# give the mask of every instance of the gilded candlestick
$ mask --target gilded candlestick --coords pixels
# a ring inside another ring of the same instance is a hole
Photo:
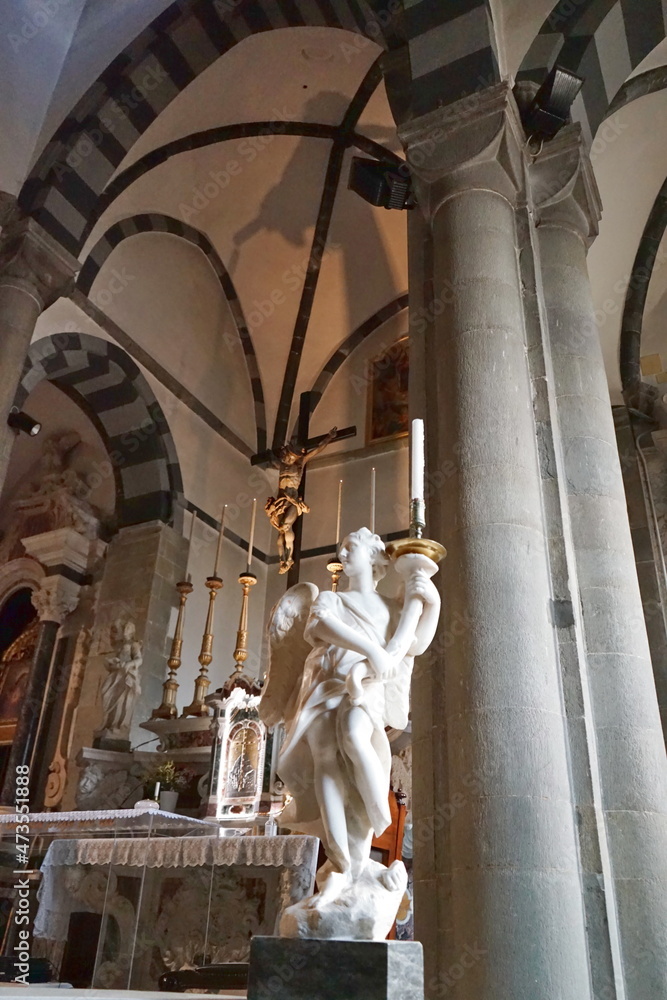
[[[333,592],[337,592],[339,579],[343,571],[343,565],[338,561],[334,559],[328,563],[326,568],[330,573],[332,577],[332,584],[331,589]]]
[[[239,582],[242,588],[242,602],[235,651],[234,649],[235,670],[237,674],[243,673],[244,663],[248,655],[247,643],[248,635],[248,617],[249,595],[251,587],[257,583],[257,579],[255,575],[247,571],[239,576]]]
[[[176,584],[176,588],[180,596],[178,615],[169,657],[167,661],[169,672],[166,680],[163,684],[163,696],[161,705],[151,713],[151,719],[172,719],[177,717],[176,697],[179,685],[176,679],[176,674],[182,662],[181,658],[186,601],[193,588],[192,583],[187,579]]]
[[[193,702],[183,710],[182,716],[204,716],[209,714],[205,699],[210,682],[208,675],[208,668],[213,659],[212,654],[215,599],[218,591],[223,585],[222,578],[215,576],[206,578],[206,585],[209,590],[209,603],[205,628],[202,640],[201,650],[198,658],[201,668],[195,682]]]
[[[338,561],[337,552],[340,541],[342,502],[342,496],[343,480],[340,478],[338,488],[337,510],[336,531],[336,551],[333,558],[327,565],[327,570],[332,574],[332,591],[337,593],[339,579],[343,571],[343,565]]]

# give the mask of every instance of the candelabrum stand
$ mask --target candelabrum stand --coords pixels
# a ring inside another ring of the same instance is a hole
[[[177,717],[176,697],[179,685],[176,679],[177,672],[181,664],[181,659],[186,602],[189,595],[193,590],[193,586],[189,579],[176,584],[176,588],[180,596],[180,600],[177,621],[169,657],[167,663],[169,670],[168,676],[163,685],[163,695],[161,705],[152,712],[151,719],[172,719]]]
[[[418,499],[411,502],[411,516],[409,536],[386,544],[386,551],[394,563],[396,571],[405,581],[416,572],[423,571],[430,579],[437,572],[438,564],[446,555],[446,549],[436,541],[422,537],[425,521],[424,501]],[[422,610],[422,600],[418,597],[413,597],[405,603],[397,629],[391,644],[396,649],[401,649],[406,644],[411,645]],[[406,647],[404,655],[409,651]]]
[[[209,603],[206,622],[199,659],[201,669],[195,681],[194,695],[192,703],[183,710],[183,716],[204,716],[209,714],[209,709],[205,702],[205,698],[210,682],[208,675],[208,668],[212,660],[213,631],[214,619],[214,606],[218,590],[224,585],[221,577],[211,576],[206,579],[206,585],[209,590]]]
[[[343,571],[343,565],[335,559],[328,563],[326,568],[330,573],[332,577],[332,582],[331,589],[333,592],[337,592],[339,579]]]
[[[248,570],[239,576],[239,582],[242,588],[242,603],[236,645],[234,652],[235,668],[236,675],[240,675],[243,673],[245,661],[248,655],[247,643],[248,637],[248,617],[249,595],[251,587],[257,583],[257,579],[255,575]]]

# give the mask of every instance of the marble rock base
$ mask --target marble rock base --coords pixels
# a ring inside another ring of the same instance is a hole
[[[385,941],[323,940],[254,936],[251,942],[248,993],[248,1000],[423,1000],[423,956],[421,943],[415,942]]]
[[[317,939],[372,940],[383,942],[391,929],[407,887],[408,877],[403,861],[395,860],[389,868],[370,859],[366,866],[351,884],[346,877],[334,872],[327,872],[327,864],[316,874],[320,893],[290,906],[283,913],[279,928],[279,936]]]

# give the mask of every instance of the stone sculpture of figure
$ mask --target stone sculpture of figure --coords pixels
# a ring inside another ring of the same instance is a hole
[[[293,528],[295,521],[301,514],[310,512],[310,508],[300,496],[300,486],[306,464],[320,453],[336,436],[337,428],[333,428],[319,445],[309,451],[305,446],[296,452],[288,445],[283,446],[278,453],[279,487],[278,497],[269,497],[265,505],[265,509],[271,523],[278,530],[278,547],[280,558],[279,574],[287,573],[293,564],[294,533]]]
[[[135,626],[130,620],[122,628],[121,636],[116,642],[116,648],[113,654],[107,658],[107,674],[101,686],[101,696],[104,719],[102,728],[97,735],[103,738],[119,740],[128,740],[135,704],[141,692],[139,672],[143,659],[142,647],[143,643],[135,640]]]
[[[293,798],[282,816],[283,825],[321,837],[328,859],[316,875],[320,894],[286,909],[280,929],[284,936],[383,939],[390,929],[407,884],[405,866],[398,860],[388,869],[369,858],[372,836],[381,834],[391,823],[388,801],[391,753],[385,726],[403,730],[408,722],[410,678],[414,656],[424,653],[433,639],[440,610],[439,593],[424,569],[417,569],[407,576],[402,600],[387,599],[376,592],[377,581],[386,573],[388,561],[382,540],[365,527],[345,537],[338,554],[350,584],[346,592],[319,592],[313,584],[299,584],[289,589],[274,609],[269,627],[271,664],[259,711],[267,726],[284,721],[286,733],[278,765],[279,774]]]
[[[40,459],[28,485],[28,492],[34,494],[44,494],[60,489],[64,489],[77,494],[85,487],[85,483],[71,465],[74,453],[81,445],[81,438],[76,431],[66,431],[53,434],[46,438],[43,444]]]

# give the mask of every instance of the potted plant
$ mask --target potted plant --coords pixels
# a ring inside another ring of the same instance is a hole
[[[178,769],[172,760],[167,760],[155,767],[149,774],[149,781],[159,788],[157,792],[159,799],[160,809],[167,812],[174,812],[176,808],[179,792],[187,788],[190,781],[191,775],[188,769]]]

